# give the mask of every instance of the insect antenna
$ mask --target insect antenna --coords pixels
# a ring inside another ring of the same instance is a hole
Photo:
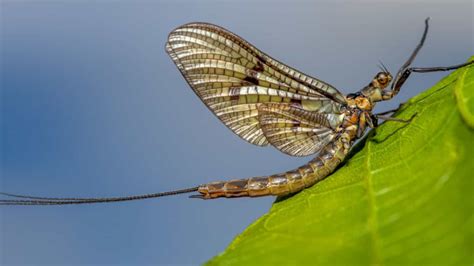
[[[83,204],[102,203],[106,203],[128,201],[138,200],[168,196],[193,192],[197,191],[199,187],[193,187],[191,188],[171,191],[156,193],[136,195],[121,197],[93,198],[69,198],[47,197],[40,197],[27,195],[23,195],[0,192],[0,196],[1,195],[13,198],[23,198],[21,199],[0,199],[0,205],[62,205]]]
[[[386,66],[385,66],[381,60],[379,60],[379,64],[378,66],[382,71],[386,73],[390,73]]]

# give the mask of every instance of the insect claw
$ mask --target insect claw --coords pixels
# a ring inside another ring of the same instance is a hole
[[[416,112],[409,118],[408,122],[409,120],[410,122],[416,117],[418,113]]]

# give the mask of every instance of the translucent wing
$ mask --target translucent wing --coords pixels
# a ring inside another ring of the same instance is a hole
[[[267,145],[268,141],[263,133],[258,116],[258,109],[261,104],[268,103],[292,103],[300,105],[302,109],[324,113],[340,113],[341,106],[346,104],[344,96],[329,84],[306,75],[281,63],[265,54],[238,36],[220,27],[204,23],[191,23],[179,27],[170,33],[166,47],[167,51],[191,87],[212,112],[227,126],[242,138],[253,144],[261,146]]]
[[[334,126],[339,122],[340,115],[310,112],[290,104],[262,104],[259,108],[259,121],[264,135],[269,143],[284,153],[294,156],[306,156],[317,152],[334,138],[336,134]]]

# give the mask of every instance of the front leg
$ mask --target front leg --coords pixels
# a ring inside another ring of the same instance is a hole
[[[391,89],[386,91],[382,91],[382,100],[389,100],[397,95],[403,85],[408,78],[413,72],[420,73],[455,70],[456,69],[474,64],[474,61],[456,65],[445,67],[427,67],[423,68],[417,67],[409,67],[417,55],[419,51],[422,47],[426,38],[429,26],[428,22],[429,18],[425,19],[425,28],[421,39],[419,43],[414,50],[409,58],[402,66],[397,73],[391,85]]]
[[[429,18],[425,18],[425,26],[423,34],[421,39],[419,43],[408,59],[402,66],[396,74],[395,79],[392,83],[390,91],[384,91],[384,94],[382,96],[383,100],[388,100],[394,97],[399,91],[401,87],[411,73],[411,71],[407,71],[409,67],[413,61],[424,44],[429,28],[429,23],[428,25]]]
[[[404,119],[393,117],[380,115],[378,114],[374,115],[376,119],[381,119],[387,121],[393,121],[398,122],[407,123],[411,122],[416,115],[416,113],[415,113],[408,119]]]
[[[384,100],[388,100],[394,97],[400,90],[405,81],[406,81],[412,72],[421,73],[444,71],[454,70],[460,68],[474,64],[474,61],[470,61],[472,62],[469,62],[452,66],[444,67],[423,67],[425,68],[417,67],[410,67],[406,68],[400,76],[398,80],[397,78],[392,85],[392,90],[388,91],[384,91],[382,97]]]

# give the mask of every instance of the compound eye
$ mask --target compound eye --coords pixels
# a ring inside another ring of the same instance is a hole
[[[389,79],[387,75],[384,73],[379,73],[377,76],[377,81],[381,84],[383,85],[384,84],[388,83],[388,79]]]

